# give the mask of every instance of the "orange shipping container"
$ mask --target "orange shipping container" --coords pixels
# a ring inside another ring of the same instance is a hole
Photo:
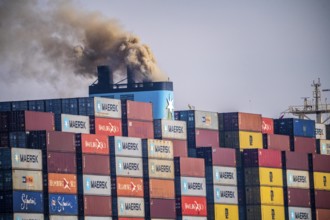
[[[104,154],[108,155],[109,153],[109,149],[108,136],[104,135],[94,134],[81,134],[81,141],[82,153],[100,154]]]
[[[116,180],[116,188],[117,196],[121,196],[126,197],[126,196],[131,197],[143,197],[144,195],[143,183],[143,179],[142,178],[122,177],[116,177],[115,182]]]
[[[149,189],[145,188],[146,192],[148,189],[150,197],[151,198],[170,199],[174,199],[175,197],[175,187],[174,180],[170,180],[154,179],[149,179],[148,185],[149,187]]]
[[[48,189],[49,193],[59,193],[72,194],[76,194],[77,192],[77,179],[76,174],[66,174],[52,173],[48,173]]]
[[[100,134],[100,135],[117,136],[122,136],[122,124],[121,119],[105,118],[91,117],[90,128],[91,126],[91,133]]]

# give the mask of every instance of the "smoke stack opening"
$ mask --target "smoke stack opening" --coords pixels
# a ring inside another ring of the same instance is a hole
[[[103,65],[97,67],[98,79],[98,84],[101,85],[109,85],[113,84],[113,74],[109,66]]]

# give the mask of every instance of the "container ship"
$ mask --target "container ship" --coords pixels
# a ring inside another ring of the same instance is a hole
[[[244,112],[215,112],[194,109],[174,110],[173,82],[137,81],[128,68],[127,83],[118,84],[113,82],[113,74],[108,66],[98,66],[98,79],[89,88],[89,97],[0,102],[0,220],[15,219],[111,220],[170,219],[189,220],[284,220],[313,219],[330,220],[330,126],[306,119],[296,118],[269,118],[259,114]]]

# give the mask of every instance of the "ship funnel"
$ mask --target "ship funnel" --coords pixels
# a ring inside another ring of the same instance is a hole
[[[111,70],[109,66],[103,65],[105,66],[99,66],[97,67],[98,79],[98,84],[101,85],[112,85],[113,83],[113,75]]]

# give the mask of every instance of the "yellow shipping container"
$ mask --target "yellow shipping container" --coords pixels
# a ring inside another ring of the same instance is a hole
[[[250,205],[261,205],[259,204],[266,205],[284,205],[283,187],[277,187],[261,186],[259,187],[246,187],[246,203]]]
[[[283,187],[283,173],[282,169],[274,168],[255,167],[253,168],[245,168],[245,184],[246,186],[253,185],[270,186],[274,186]]]
[[[330,190],[330,182],[329,184],[330,178],[330,173],[320,172],[314,172],[314,188],[318,190]]]
[[[263,205],[259,206],[247,206],[246,210],[247,220],[252,220],[256,219],[265,220],[284,220],[285,218],[285,211],[284,206],[274,206]]]
[[[253,132],[239,131],[239,148],[242,149],[254,149],[256,148],[261,149],[263,148],[262,133],[258,132]]]
[[[234,205],[220,204],[216,204],[214,208],[215,212],[215,219],[218,220],[238,220],[239,218],[239,216],[238,205]]]

